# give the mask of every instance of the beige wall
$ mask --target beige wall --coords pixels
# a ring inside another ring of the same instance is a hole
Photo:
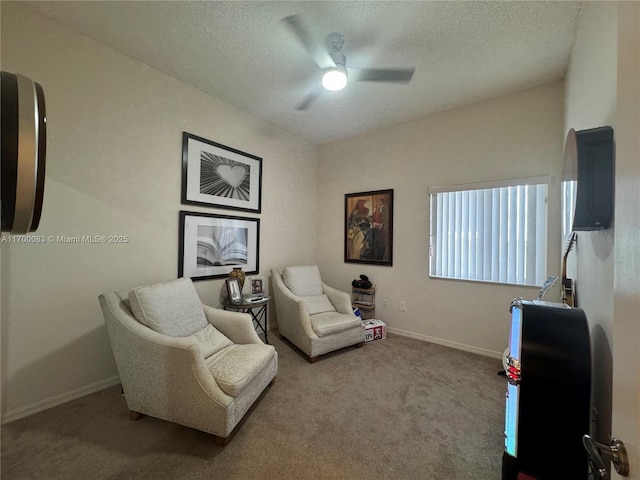
[[[579,306],[585,310],[591,327],[593,376],[592,403],[597,412],[591,433],[599,442],[608,443],[612,435],[625,441],[630,459],[630,475],[637,479],[640,462],[640,388],[640,356],[637,351],[640,340],[640,287],[638,276],[640,269],[639,238],[640,226],[640,146],[638,135],[640,128],[640,8],[636,2],[585,2],[582,9],[566,83],[565,132],[568,128],[583,129],[609,125],[613,127],[616,149],[615,211],[613,226],[605,232],[579,232],[574,264]],[[613,478],[623,478],[613,472]]]
[[[48,118],[48,146],[45,203],[38,235],[127,235],[127,244],[2,244],[2,367],[2,417],[6,421],[118,381],[97,298],[99,293],[177,276],[178,236],[178,211],[183,210],[261,217],[261,273],[266,276],[271,268],[315,261],[317,147],[239,111],[195,89],[12,4],[2,3],[2,69],[23,74],[44,85]],[[263,193],[261,214],[180,205],[181,167],[181,137],[184,130],[263,158]],[[222,281],[197,281],[196,286],[204,302],[215,304]]]
[[[617,6],[615,2],[585,2],[579,18],[577,32],[566,79],[565,133],[571,128],[579,130],[609,125],[616,128],[617,53]],[[593,433],[598,439],[607,441],[611,430],[612,328],[613,311],[614,245],[614,233],[617,229],[615,218],[613,227],[607,230],[590,232],[578,232],[576,245],[570,257],[570,267],[569,276],[575,278],[578,306],[584,310],[591,328],[593,375],[593,405],[598,412],[598,422]]]
[[[350,281],[364,272],[377,285],[376,316],[388,324],[389,330],[500,358],[507,344],[510,321],[508,308],[511,300],[519,296],[530,299],[537,297],[538,288],[532,288],[428,278],[429,187],[543,175],[552,175],[549,199],[549,274],[558,273],[559,249],[552,247],[560,244],[558,179],[563,143],[563,84],[555,83],[409,122],[332,144],[321,146],[318,168],[318,218],[323,234],[318,240],[318,262],[327,281],[341,288],[350,288]],[[344,193],[394,188],[394,239],[392,268],[343,263]],[[398,304],[406,301],[406,312],[399,311]],[[383,299],[389,299],[389,308],[383,309]]]
[[[625,441],[630,459],[630,479],[640,480],[640,348],[640,239],[640,18],[640,4],[636,2],[625,2],[618,5],[618,66],[616,116],[616,189],[614,263],[614,314],[612,343],[614,347],[613,388],[612,402],[613,408],[612,435]],[[613,478],[621,478],[614,473]]]

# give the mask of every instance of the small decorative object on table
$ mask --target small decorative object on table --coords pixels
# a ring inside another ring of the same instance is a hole
[[[250,277],[251,285],[251,299],[259,299],[263,297],[264,293],[264,277]]]
[[[234,278],[229,278],[225,280],[229,299],[229,302],[233,304],[240,304],[243,302],[242,291],[238,279]]]
[[[232,271],[229,274],[229,278],[233,278],[237,279],[241,290],[243,289],[246,276],[245,272],[242,269],[242,267],[233,267]]]
[[[372,287],[372,283],[369,280],[368,276],[364,275],[360,275],[360,280],[356,279],[352,281],[352,285],[354,288],[361,289],[369,289]]]

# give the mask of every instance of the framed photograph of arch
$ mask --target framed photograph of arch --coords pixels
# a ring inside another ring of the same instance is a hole
[[[393,242],[393,189],[345,194],[345,216],[344,261],[348,263],[356,263],[392,266]]]
[[[200,137],[183,131],[182,158],[182,203],[261,213],[262,158]]]

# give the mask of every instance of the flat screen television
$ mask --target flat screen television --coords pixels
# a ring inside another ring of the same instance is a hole
[[[614,168],[615,158],[613,129],[607,126],[577,131],[570,129],[567,135],[564,152],[563,191],[568,192],[574,197],[565,201],[568,209],[573,204],[573,220],[571,224],[571,231],[587,231],[607,229],[611,226],[614,210]]]

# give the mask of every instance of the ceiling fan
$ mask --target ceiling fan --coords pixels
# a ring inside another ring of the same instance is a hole
[[[282,21],[285,25],[302,44],[323,72],[322,81],[322,87],[327,90],[339,90],[345,87],[349,79],[360,81],[395,83],[409,83],[416,67],[390,69],[386,68],[359,68],[347,67],[346,58],[342,51],[345,39],[341,33],[333,32],[326,36],[324,45],[318,42],[307,28],[301,15],[296,14],[285,17]],[[323,89],[318,85],[296,106],[296,110],[306,110],[312,102],[322,94]]]

